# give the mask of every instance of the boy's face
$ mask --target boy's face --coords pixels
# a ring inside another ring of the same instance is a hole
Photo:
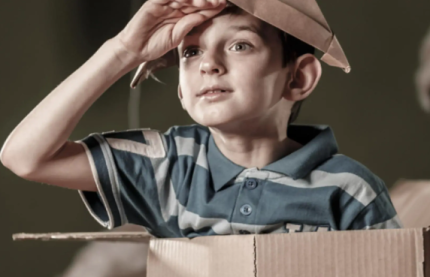
[[[282,98],[287,80],[289,67],[283,67],[283,53],[279,30],[244,12],[239,14],[222,14],[193,29],[184,39],[178,48],[180,61],[180,93],[182,97],[182,105],[196,122],[209,127],[235,126],[246,121],[253,122],[269,121],[280,115],[289,115],[289,105],[286,100]]]

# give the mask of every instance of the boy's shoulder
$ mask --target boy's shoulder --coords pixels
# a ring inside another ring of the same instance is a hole
[[[154,138],[154,136],[168,141],[174,141],[179,142],[185,140],[192,140],[197,144],[206,144],[210,136],[210,132],[208,128],[202,125],[194,124],[195,125],[175,126],[170,127],[166,132],[163,132],[155,129],[147,128],[143,128],[131,129],[119,131],[110,131],[101,133],[102,136],[109,141],[111,141],[114,139],[121,139],[127,141],[132,141],[147,144],[147,143],[151,144],[151,142]],[[92,134],[89,136],[93,136],[98,134]]]
[[[345,187],[354,186],[354,190],[360,189],[369,191],[369,189],[374,192],[371,194],[378,194],[386,190],[386,186],[382,180],[363,164],[343,154],[335,154],[329,159],[328,159],[314,170],[314,172],[318,172],[328,178],[333,182]],[[364,191],[360,192],[364,194]]]
[[[362,189],[373,194],[377,194],[386,189],[383,181],[374,174],[365,166],[359,162],[347,156],[338,153],[338,146],[333,131],[329,126],[321,125],[292,125],[289,129],[289,136],[304,146],[296,152],[297,159],[294,160],[295,164],[302,164],[294,177],[299,178],[310,178],[312,183],[316,182],[324,186],[332,184],[349,190],[353,187],[358,190]],[[360,191],[355,192],[360,194]]]

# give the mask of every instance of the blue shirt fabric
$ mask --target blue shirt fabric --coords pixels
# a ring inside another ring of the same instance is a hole
[[[300,149],[262,168],[245,168],[230,161],[218,149],[208,128],[197,125],[170,128],[165,134],[152,130],[144,129],[94,134],[80,141],[86,150],[97,186],[98,192],[79,191],[92,216],[105,227],[112,228],[128,223],[143,225],[156,237],[189,237],[214,235],[368,229],[402,228],[383,181],[373,174],[363,165],[343,155],[337,154],[338,148],[332,130],[325,126],[306,126],[290,125],[287,136],[303,145]]]

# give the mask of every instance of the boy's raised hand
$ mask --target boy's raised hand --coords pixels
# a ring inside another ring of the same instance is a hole
[[[137,65],[145,61],[154,60],[162,56],[170,50],[178,46],[187,33],[194,27],[200,24],[219,13],[225,6],[226,0],[148,0],[144,4],[127,25],[114,39],[132,56]]]

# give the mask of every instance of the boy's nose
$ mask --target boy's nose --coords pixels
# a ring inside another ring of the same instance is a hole
[[[225,68],[222,64],[222,63],[218,61],[214,58],[207,58],[203,60],[202,61],[200,65],[200,70],[201,74],[207,74],[211,75],[214,74],[221,75],[225,73]]]

